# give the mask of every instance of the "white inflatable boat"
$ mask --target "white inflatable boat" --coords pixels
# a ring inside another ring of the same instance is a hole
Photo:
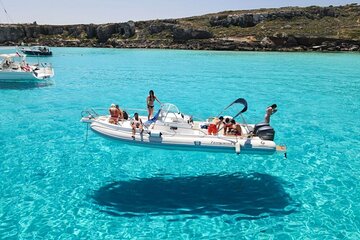
[[[89,110],[83,111],[81,121],[90,125],[92,130],[105,136],[129,143],[141,145],[146,145],[150,147],[157,147],[175,149],[201,151],[227,152],[241,154],[245,153],[272,154],[276,152],[286,152],[286,146],[277,146],[273,140],[275,131],[269,125],[264,123],[256,125],[252,124],[240,123],[242,135],[234,135],[226,134],[225,136],[221,128],[217,135],[209,135],[206,127],[210,124],[209,120],[203,121],[193,121],[192,116],[181,113],[175,105],[167,103],[162,106],[153,119],[147,121],[147,116],[140,116],[144,126],[141,132],[138,128],[134,137],[132,137],[132,119],[121,120],[116,124],[110,123],[110,116],[106,115],[100,116],[93,110]],[[245,108],[238,114],[234,118],[247,110],[247,103]],[[242,99],[246,103],[244,99]]]

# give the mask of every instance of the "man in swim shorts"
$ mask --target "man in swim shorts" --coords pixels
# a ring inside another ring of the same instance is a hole
[[[222,123],[224,118],[222,117],[224,116],[221,116],[218,118],[215,117],[212,121],[208,127],[208,134],[211,135],[217,135],[219,129],[221,124]]]
[[[142,121],[139,117],[138,113],[136,113],[135,112],[134,117],[131,121],[132,133],[132,137],[134,141],[135,139],[135,135],[136,129],[139,129],[140,131],[140,135],[143,131],[143,125]]]

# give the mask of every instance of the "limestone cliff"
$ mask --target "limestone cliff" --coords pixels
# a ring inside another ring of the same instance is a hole
[[[0,45],[18,45],[22,44],[58,46],[95,47],[142,48],[204,49],[209,50],[266,50],[289,51],[319,50],[332,51],[360,51],[360,7],[356,3],[351,5],[322,7],[315,6],[305,7],[290,7],[274,9],[267,9],[232,11],[187,18],[118,23],[100,24],[62,25],[50,25],[24,24],[0,25]]]

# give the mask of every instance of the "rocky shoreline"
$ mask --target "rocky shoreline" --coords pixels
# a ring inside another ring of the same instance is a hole
[[[360,51],[360,7],[356,4],[334,7],[319,7],[313,6],[305,8],[292,7],[276,9],[266,9],[226,12],[182,19],[171,19],[133,22],[101,24],[55,25],[21,24],[0,24],[0,45],[7,46],[32,45],[43,45],[61,47],[94,47],[117,48],[150,48],[173,49],[212,50],[252,51]]]

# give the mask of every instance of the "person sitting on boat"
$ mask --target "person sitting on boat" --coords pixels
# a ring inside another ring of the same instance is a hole
[[[115,105],[115,106],[118,112],[118,119],[119,121],[124,119],[123,111],[120,109],[118,104]]]
[[[9,68],[11,64],[11,61],[7,59],[6,59],[4,63],[3,64],[3,68]]]
[[[110,116],[109,123],[116,124],[118,123],[119,116],[119,112],[118,109],[117,109],[115,104],[111,104],[111,107],[109,108]]]
[[[148,113],[148,120],[150,120],[152,118],[154,110],[154,104],[155,100],[161,104],[161,103],[154,94],[154,92],[155,91],[151,90],[149,91],[149,95],[146,100]]]
[[[209,125],[208,128],[208,134],[211,135],[217,135],[219,129],[221,124],[223,123],[224,117],[222,116],[218,117],[220,118],[215,117]]]
[[[31,71],[31,69],[28,63],[25,63],[27,64],[21,67],[24,71],[29,72]]]
[[[239,123],[235,123],[237,122],[233,119],[231,119],[230,124],[231,122],[231,126],[229,128],[228,133],[230,134],[237,135],[241,135],[242,131],[241,132],[241,127]]]
[[[230,131],[228,130],[231,129],[233,124],[231,122],[230,118],[225,118],[224,125],[224,135],[228,135],[226,134]]]
[[[277,110],[277,105],[275,104],[270,105],[272,106],[267,107],[265,116],[264,121],[266,123],[270,123],[270,116],[276,112]]]
[[[140,130],[140,134],[142,134],[143,130],[143,125],[142,121],[139,117],[138,113],[135,113],[133,119],[131,120],[132,134],[132,138],[135,139],[135,135],[136,129],[139,129]]]

